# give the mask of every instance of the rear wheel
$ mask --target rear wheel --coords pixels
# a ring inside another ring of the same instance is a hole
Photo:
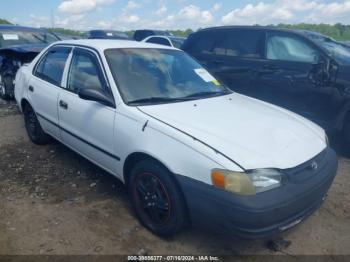
[[[157,235],[165,237],[174,235],[184,227],[187,219],[185,204],[181,192],[169,171],[155,161],[151,160],[147,160],[140,162],[132,169],[128,185],[132,203],[136,214],[141,223],[152,232]]]
[[[25,125],[27,133],[31,141],[36,144],[41,145],[46,144],[51,141],[51,137],[44,132],[40,124],[34,111],[30,105],[29,104],[25,106],[24,111]]]

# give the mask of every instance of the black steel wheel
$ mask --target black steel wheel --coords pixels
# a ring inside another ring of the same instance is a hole
[[[25,125],[28,136],[33,143],[40,145],[46,144],[51,141],[51,137],[44,132],[40,124],[34,111],[30,105],[26,105],[24,109],[24,111]]]
[[[162,165],[153,160],[147,160],[139,163],[133,168],[129,182],[129,190],[133,206],[136,214],[141,223],[147,228],[155,234],[161,236],[170,236],[175,234],[185,226],[187,219],[185,205],[182,194],[171,175]]]

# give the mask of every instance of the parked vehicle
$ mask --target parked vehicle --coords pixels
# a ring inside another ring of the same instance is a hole
[[[345,45],[346,47],[350,48],[350,41],[342,41],[341,43]]]
[[[173,36],[173,34],[167,31],[155,30],[143,29],[145,30],[136,30],[134,33],[134,37],[133,35],[134,40],[139,41],[141,41],[146,38],[153,35],[164,36]]]
[[[233,92],[221,85],[215,78],[184,52],[174,48],[131,41],[95,40],[76,40],[60,42],[52,45],[38,56],[30,65],[22,67],[16,77],[16,99],[24,117],[29,138],[36,144],[44,144],[53,137],[117,177],[128,187],[135,212],[141,223],[154,233],[163,236],[173,235],[188,224],[199,226],[245,237],[264,237],[280,233],[298,224],[320,206],[336,174],[337,159],[333,150],[328,147],[325,132],[318,126],[296,114],[269,104]]]
[[[86,37],[86,38],[91,39],[114,39],[127,40],[131,40],[131,38],[125,33],[120,31],[106,30],[93,30],[89,31]]]
[[[216,77],[234,91],[275,104],[295,112],[315,122],[329,131],[341,131],[349,149],[350,146],[350,50],[328,37],[308,31],[297,31],[263,27],[237,27],[233,26],[204,29],[192,34],[183,45],[183,49],[196,59]]]
[[[182,37],[168,36],[160,36],[156,35],[154,36],[150,36],[141,41],[143,42],[157,44],[173,47],[177,48],[181,48],[182,45],[186,39],[187,38]]]
[[[52,32],[55,36],[61,40],[73,40],[82,39],[82,37],[78,35],[69,35],[56,32]]]
[[[33,28],[8,25],[0,25],[0,98],[7,100],[14,99],[14,81],[17,71],[22,64],[31,62],[36,55],[49,44],[61,40],[57,37],[47,31]]]

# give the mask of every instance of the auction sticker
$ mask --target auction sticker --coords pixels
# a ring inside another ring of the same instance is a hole
[[[209,73],[209,72],[202,68],[199,68],[194,70],[198,76],[199,76],[206,82],[213,82],[217,80]]]
[[[16,34],[2,34],[3,39],[6,40],[19,40],[19,36]]]

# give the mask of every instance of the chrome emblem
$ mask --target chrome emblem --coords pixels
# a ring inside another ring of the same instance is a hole
[[[318,168],[318,166],[317,161],[316,163],[315,161],[311,163],[310,168],[311,169],[313,170],[317,170]]]

